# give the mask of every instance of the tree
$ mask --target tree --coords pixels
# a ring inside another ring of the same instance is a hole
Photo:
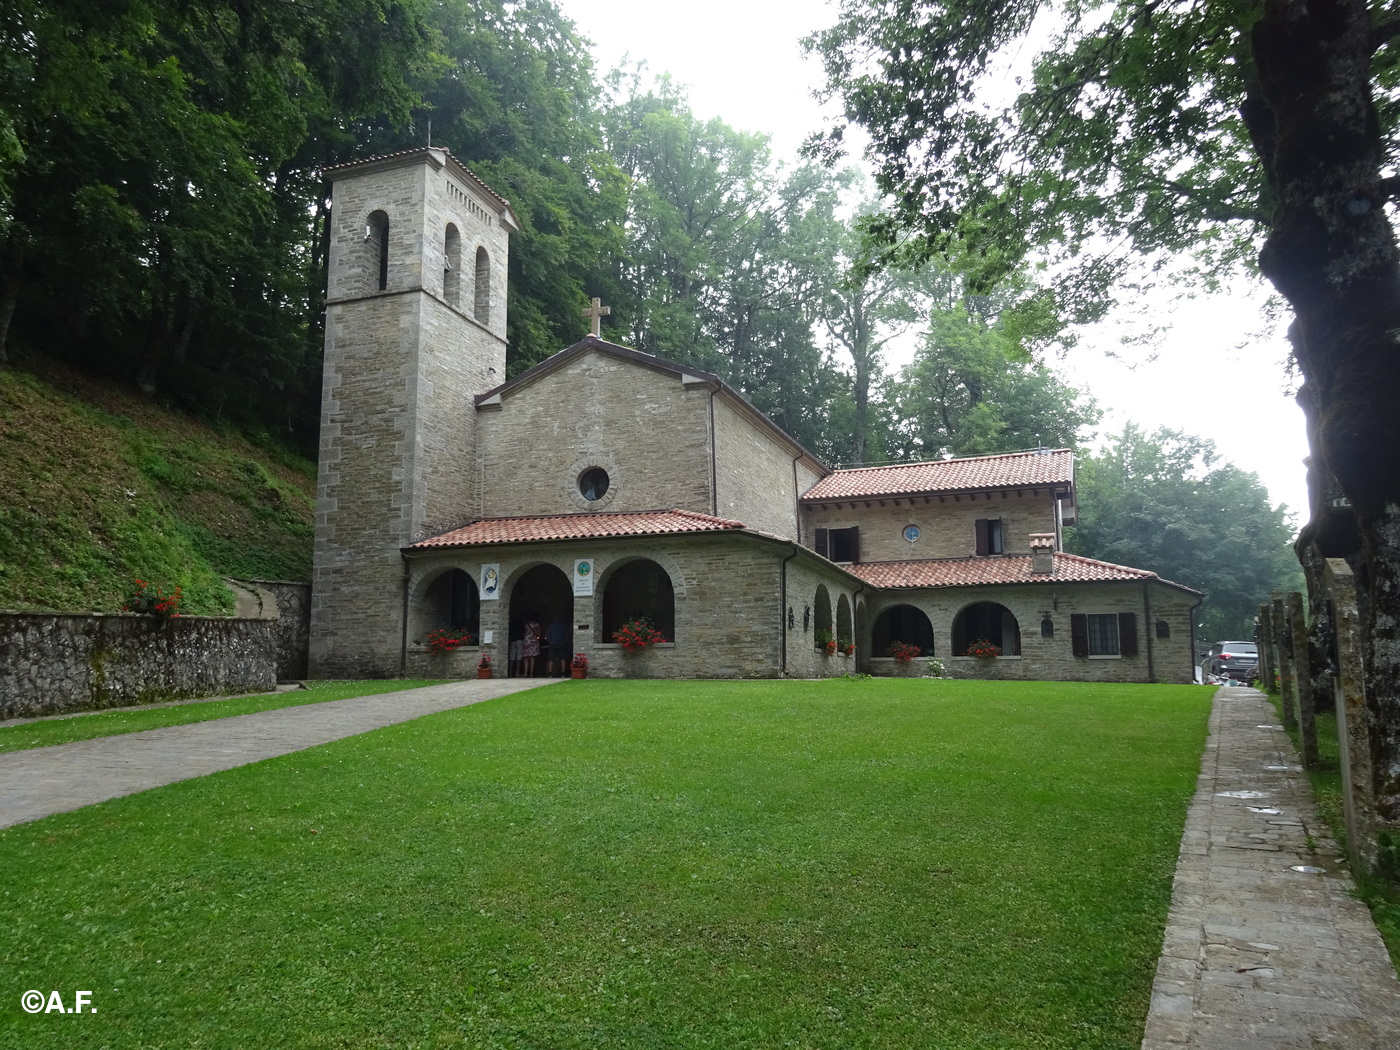
[[[988,280],[1033,249],[1053,247],[1082,262],[1060,289],[1062,306],[1083,316],[1101,308],[1125,264],[1111,253],[1126,244],[1161,265],[1172,253],[1195,252],[1202,280],[1251,259],[1290,305],[1293,354],[1304,381],[1300,399],[1310,422],[1312,518],[1304,534],[1320,555],[1349,557],[1362,584],[1368,683],[1377,757],[1375,788],[1381,820],[1400,831],[1400,412],[1400,377],[1393,334],[1400,326],[1400,254],[1387,206],[1400,188],[1395,172],[1399,11],[1359,0],[1256,0],[1206,4],[1183,0],[1140,0],[1067,6],[1062,26],[1037,58],[1014,103],[1004,107],[987,102],[985,74],[1050,5],[1037,0],[844,0],[839,24],[810,42],[824,57],[832,91],[843,96],[848,117],[870,131],[879,187],[901,203],[886,230],[912,230],[931,248],[950,238],[983,250]],[[1334,516],[1325,497],[1334,483],[1350,502],[1350,510]],[[816,148],[837,154],[844,129],[837,128]]]
[[[1063,383],[1049,367],[1035,360],[1031,352],[1054,328],[1032,324],[1029,298],[1023,299],[1021,311],[1014,309],[1021,281],[1009,281],[988,296],[970,296],[964,278],[950,268],[933,266],[926,271],[928,326],[915,357],[889,392],[894,416],[888,443],[894,458],[913,460],[985,454],[1039,447],[1078,447],[1085,429],[1096,423],[1101,415],[1093,400]]]
[[[1276,590],[1298,589],[1302,576],[1291,548],[1292,528],[1283,507],[1273,507],[1258,477],[1221,461],[1211,442],[1164,428],[1148,434],[1129,423],[1100,455],[1081,456],[1076,467],[1078,525],[1067,533],[1071,552],[1119,564],[1147,567],[1162,577],[1201,590],[1206,600],[1200,615],[1206,639],[1253,638],[1253,621],[1260,603]]]

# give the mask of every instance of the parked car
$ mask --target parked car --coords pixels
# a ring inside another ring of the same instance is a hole
[[[1225,679],[1246,682],[1255,676],[1258,666],[1258,650],[1254,642],[1238,641],[1218,641],[1211,647],[1201,665],[1206,681],[1213,679]]]

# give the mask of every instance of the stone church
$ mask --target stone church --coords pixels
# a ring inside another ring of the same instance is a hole
[[[567,625],[570,651],[588,655],[591,676],[750,678],[922,673],[933,655],[956,677],[1187,682],[1193,677],[1193,615],[1201,594],[1145,571],[1063,553],[1063,531],[1076,517],[1073,452],[1062,449],[840,470],[822,463],[715,375],[589,336],[512,379],[506,380],[506,288],[509,235],[519,227],[510,205],[443,148],[423,148],[332,168],[333,195],[309,672],[315,677],[468,677],[488,653],[498,674],[511,673],[510,647],[531,620]],[[646,616],[666,640],[640,652],[626,652],[613,638],[621,623]],[[437,628],[475,640],[451,653],[433,653],[425,643]],[[921,653],[909,664],[888,655],[899,641]],[[967,655],[977,642],[992,643],[997,656]]]

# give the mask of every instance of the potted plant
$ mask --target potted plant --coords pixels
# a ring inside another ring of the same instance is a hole
[[[814,633],[814,640],[817,648],[823,651],[829,656],[835,654],[837,647],[837,643],[831,631],[825,628],[819,628]]]
[[[463,630],[437,629],[429,633],[427,640],[427,648],[435,655],[444,655],[454,651],[461,646],[474,644],[475,638],[470,632]]]
[[[843,638],[838,640],[838,648],[843,655],[852,656],[855,650],[855,645],[852,639],[848,638]]]
[[[1001,656],[1001,649],[986,639],[979,639],[967,645],[966,655],[982,659],[993,659]]]
[[[623,624],[614,634],[613,638],[626,652],[638,652],[646,648],[667,641],[646,617],[638,617]]]
[[[478,679],[489,679],[493,677],[492,668],[492,658],[490,654],[482,654],[478,660],[477,669],[477,675]]]
[[[141,579],[135,579],[133,588],[125,597],[122,609],[127,612],[152,615],[165,618],[175,618],[180,616],[179,607],[182,597],[182,589],[178,586],[169,594],[157,586],[153,587]]]
[[[588,659],[585,653],[576,653],[573,658],[571,665],[571,677],[575,679],[583,679],[587,677]]]
[[[921,654],[921,648],[914,644],[896,640],[889,645],[888,653],[896,660],[906,664]]]

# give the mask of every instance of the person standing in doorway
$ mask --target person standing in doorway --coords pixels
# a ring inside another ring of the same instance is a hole
[[[568,659],[569,627],[560,614],[554,613],[545,631],[545,639],[547,646],[547,672],[550,677],[564,677],[566,673],[566,664]]]
[[[536,661],[540,653],[542,635],[542,631],[537,612],[530,612],[526,619],[522,641],[521,659],[522,667],[521,673],[523,677],[533,677],[535,673]]]

